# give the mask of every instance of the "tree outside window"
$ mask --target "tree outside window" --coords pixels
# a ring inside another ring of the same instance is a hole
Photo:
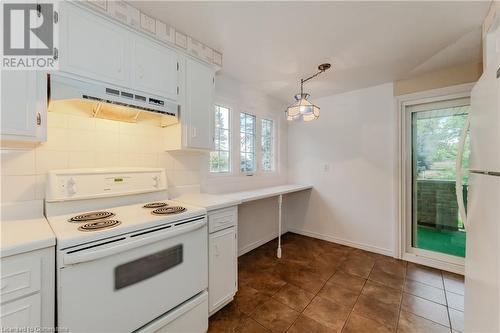
[[[253,115],[245,113],[240,113],[240,172],[254,172],[256,168],[255,156],[256,128],[256,117]]]
[[[210,153],[210,173],[226,173],[230,172],[230,112],[229,108],[216,105],[215,108],[215,150]]]
[[[273,120],[263,119],[261,121],[261,149],[262,153],[261,168],[264,171],[272,171],[274,168],[274,141]]]

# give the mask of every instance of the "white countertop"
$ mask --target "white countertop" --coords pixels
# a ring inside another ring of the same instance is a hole
[[[241,200],[226,194],[220,194],[198,193],[188,193],[175,198],[173,200],[194,205],[196,206],[203,207],[208,211],[234,206],[240,204]]]
[[[279,186],[268,187],[246,191],[220,194],[198,193],[190,193],[174,198],[175,201],[179,201],[206,208],[209,211],[238,205],[245,202],[267,198],[283,194],[292,193],[313,188],[309,185],[288,184]]]
[[[1,240],[0,249],[0,257],[4,257],[40,249],[56,245],[54,234],[48,223],[44,217],[34,218],[15,220],[0,221]]]
[[[301,191],[310,189],[313,187],[310,185],[289,184],[285,185],[268,187],[247,191],[226,194],[234,198],[238,198],[242,203],[250,201],[262,199],[284,194],[286,194]]]

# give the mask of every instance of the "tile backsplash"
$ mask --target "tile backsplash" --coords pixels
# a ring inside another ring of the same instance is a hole
[[[37,200],[43,200],[45,193],[45,180],[47,171],[55,169],[103,167],[161,167],[166,169],[169,185],[173,189],[188,185],[199,185],[200,179],[201,161],[205,160],[202,153],[192,152],[172,152],[168,153],[164,151],[164,133],[167,129],[151,124],[135,124],[55,112],[48,112],[48,140],[43,143],[17,148],[1,148],[1,203]]]

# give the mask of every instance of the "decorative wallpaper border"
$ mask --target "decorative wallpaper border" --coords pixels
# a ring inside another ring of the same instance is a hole
[[[211,63],[222,68],[222,53],[217,51],[188,35],[180,31],[176,30],[173,26],[147,15],[124,1],[102,0],[89,0],[84,2],[90,8],[95,9],[111,18],[137,30],[147,34],[162,42],[173,45],[185,50],[189,54],[206,62]]]

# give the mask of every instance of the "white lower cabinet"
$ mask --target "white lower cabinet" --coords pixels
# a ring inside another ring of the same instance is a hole
[[[214,313],[231,301],[232,301],[237,290],[237,231],[236,220],[237,214],[229,227],[209,234],[209,313],[210,315]],[[221,211],[215,211],[209,214],[209,230],[211,220],[214,221],[214,217],[219,216]],[[236,207],[233,207],[234,211],[236,211]],[[222,210],[222,212],[227,212],[227,210]]]
[[[54,313],[55,305],[54,301],[55,285],[55,260],[54,247],[43,249],[0,258],[1,271],[0,280],[0,296],[1,300],[0,311],[0,327],[5,330],[10,329],[25,329],[28,331],[37,331],[41,328],[53,328],[55,315]]]

